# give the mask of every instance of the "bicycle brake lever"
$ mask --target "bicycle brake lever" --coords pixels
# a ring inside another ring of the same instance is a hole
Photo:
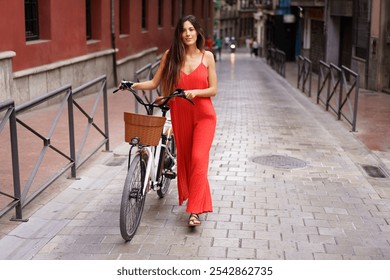
[[[187,98],[183,89],[176,89],[176,92],[179,92],[175,95],[178,97],[184,98],[184,99],[188,101],[192,104],[195,105],[195,104],[191,99]]]

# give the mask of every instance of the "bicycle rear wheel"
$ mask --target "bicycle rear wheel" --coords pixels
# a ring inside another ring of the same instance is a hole
[[[137,154],[132,161],[130,167],[128,171],[123,190],[120,211],[120,231],[123,239],[127,241],[131,240],[135,234],[140,223],[141,218],[145,202],[146,192],[143,195],[143,189],[145,177],[146,168],[146,164],[145,160],[140,156],[142,155]]]
[[[169,189],[172,178],[173,180],[176,176],[176,172],[172,171],[172,167],[174,166],[174,159],[170,156],[176,157],[176,146],[175,144],[173,135],[171,135],[171,137],[167,140],[166,147],[163,152],[162,159],[162,173],[160,185],[159,189],[157,191],[158,197],[162,198],[165,196]]]

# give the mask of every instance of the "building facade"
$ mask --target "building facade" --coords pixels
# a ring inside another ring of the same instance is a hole
[[[244,46],[247,39],[250,39],[256,37],[255,27],[254,20],[254,13],[256,12],[255,1],[253,0],[215,0],[215,18],[216,24],[214,37],[218,37],[222,39],[226,38],[230,38],[234,37],[239,46]]]
[[[212,35],[213,25],[213,0],[69,0],[65,1],[45,0],[1,0],[0,5],[0,73],[0,100],[13,99],[18,104],[42,95],[66,84],[76,87],[102,75],[106,75],[108,79],[108,86],[115,86],[118,78],[132,78],[135,70],[155,60],[166,49],[170,46],[174,28],[178,19],[184,14],[194,14],[200,21],[207,35]]]
[[[370,8],[366,14],[370,23],[369,26],[369,38],[367,44],[366,77],[367,88],[375,90],[390,93],[390,18],[390,1],[382,0],[372,0],[368,3]]]
[[[390,92],[390,27],[389,23],[390,15],[390,1],[382,0],[255,0],[257,11],[254,15],[257,36],[264,51],[262,55],[266,55],[267,48],[271,46],[281,49],[286,53],[288,59],[293,60],[299,55],[307,57],[312,61],[313,69],[317,73],[320,60],[329,63],[346,66],[360,75],[360,87],[378,91]]]

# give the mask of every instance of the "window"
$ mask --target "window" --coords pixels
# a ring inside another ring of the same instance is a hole
[[[38,40],[39,38],[39,27],[38,6],[38,0],[26,0],[24,1],[25,5],[25,33],[26,39],[27,41],[34,40]]]
[[[86,40],[91,40],[91,42],[96,41],[101,39],[102,29],[102,4],[103,0],[86,0],[86,11],[85,9],[86,15]]]
[[[119,10],[120,17],[119,22],[120,20],[120,34],[129,34],[130,32],[130,3],[129,5],[130,0],[120,0],[119,6],[120,12]]]
[[[148,6],[147,4],[147,0],[142,0],[142,13],[141,22],[142,30],[147,30],[148,26],[147,25],[147,10]]]
[[[354,18],[353,16],[354,24],[353,22],[354,28],[354,38],[355,52],[355,56],[364,59],[368,59],[368,46],[370,38],[369,29],[370,31],[370,21],[369,17],[370,11],[368,0],[359,0],[354,3]]]
[[[162,0],[158,0],[158,27],[162,27],[163,25],[163,12],[164,4],[163,6],[164,2],[163,4],[164,1]]]
[[[92,24],[91,7],[91,0],[86,0],[86,39],[88,40],[92,39]]]

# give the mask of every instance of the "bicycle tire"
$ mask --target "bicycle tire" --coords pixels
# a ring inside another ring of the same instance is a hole
[[[144,184],[146,168],[146,163],[140,154],[136,154],[129,167],[124,185],[121,202],[120,213],[120,230],[122,237],[125,241],[129,241],[132,239],[136,232],[140,223],[141,218],[145,202],[146,194],[141,194],[143,193],[142,189]]]
[[[162,174],[161,179],[160,186],[157,191],[158,197],[162,198],[166,195],[169,189],[170,185],[172,179]],[[173,135],[171,135],[171,136],[167,141],[166,146],[172,156],[176,157],[176,147]],[[165,149],[162,158],[163,162],[165,162],[165,159],[170,156],[169,155]],[[162,169],[164,174],[164,172],[167,168],[163,165]],[[167,170],[171,171],[170,168]]]

